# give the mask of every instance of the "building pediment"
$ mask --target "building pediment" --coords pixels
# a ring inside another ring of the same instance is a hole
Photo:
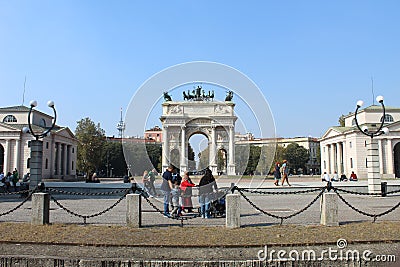
[[[69,138],[75,139],[75,136],[68,127],[65,127],[60,129],[55,132],[57,135]]]
[[[398,121],[386,126],[389,130],[391,132],[400,131],[400,121]]]
[[[329,138],[334,137],[341,135],[345,132],[349,131],[353,129],[352,127],[330,127],[321,138],[321,140]]]
[[[0,123],[0,132],[5,131],[9,132],[12,131],[18,132],[21,130],[17,128],[12,126],[12,125],[7,124],[3,123]]]

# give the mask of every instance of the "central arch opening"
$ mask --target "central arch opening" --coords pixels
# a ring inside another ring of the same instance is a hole
[[[203,170],[209,166],[209,141],[206,135],[200,132],[194,134],[189,138],[188,147],[188,170],[191,172],[198,172]]]

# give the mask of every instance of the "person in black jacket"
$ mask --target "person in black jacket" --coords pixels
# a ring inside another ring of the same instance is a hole
[[[214,190],[216,191],[218,190],[217,185],[215,179],[212,174],[211,170],[207,168],[205,171],[205,174],[201,179],[199,183],[199,196],[200,210],[202,218],[211,218],[210,213],[210,204],[212,200]]]

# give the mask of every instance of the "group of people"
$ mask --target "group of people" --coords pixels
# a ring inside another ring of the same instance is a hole
[[[191,180],[187,171],[184,172],[183,179],[180,175],[174,165],[169,165],[162,176],[163,180],[161,186],[161,191],[163,196],[164,212],[164,216],[169,217],[173,217],[175,218],[181,216],[183,211],[192,212],[193,207],[192,200],[192,188],[196,186]],[[215,179],[210,169],[206,169],[204,175],[197,186],[199,187],[199,193],[200,213],[203,218],[211,218],[210,208],[213,192],[218,190]],[[171,204],[172,208],[170,213],[169,209]]]
[[[4,172],[1,172],[0,175],[0,181],[4,184],[5,190],[6,192],[10,192],[10,189],[12,185],[14,188],[14,192],[18,191],[17,190],[17,184],[19,181],[19,174],[16,168],[15,168],[13,172],[8,172],[7,175],[4,175]]]
[[[331,178],[325,171],[322,177],[322,182],[329,182],[333,181],[337,182],[340,181],[340,182],[344,181],[348,181],[348,179],[344,173],[339,177],[338,172],[337,174],[336,170]],[[349,179],[351,181],[358,181],[358,178],[356,174],[355,174],[353,170],[352,172]]]
[[[290,168],[289,168],[287,160],[283,160],[282,165],[281,167],[280,162],[276,162],[274,169],[274,182],[275,186],[279,186],[279,182],[282,177],[282,181],[281,185],[283,186],[285,182],[290,186],[291,186],[288,179]]]

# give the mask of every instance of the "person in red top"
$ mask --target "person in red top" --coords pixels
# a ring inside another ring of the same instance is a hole
[[[187,171],[185,171],[184,174],[183,179],[180,186],[181,191],[182,203],[182,210],[183,210],[187,209],[187,212],[192,212],[193,206],[191,196],[192,198],[192,187],[196,186],[195,185],[191,180]]]
[[[350,181],[358,181],[358,180],[357,176],[354,172],[353,170],[350,176]]]

